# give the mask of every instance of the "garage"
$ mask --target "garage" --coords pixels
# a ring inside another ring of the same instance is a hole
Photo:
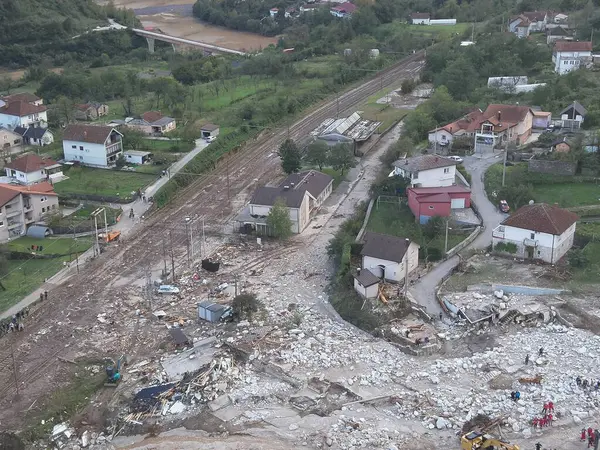
[[[451,201],[451,209],[456,209],[465,208],[465,198],[452,198]]]

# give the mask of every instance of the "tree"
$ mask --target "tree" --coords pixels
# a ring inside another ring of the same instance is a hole
[[[242,293],[234,298],[231,304],[234,318],[238,320],[245,319],[252,320],[252,316],[259,310],[261,306],[261,302],[257,298],[255,294],[251,293]]]
[[[412,92],[413,92],[416,87],[416,83],[413,79],[407,78],[402,82],[401,86],[401,90],[402,94],[408,94]]]
[[[120,154],[116,160],[115,163],[115,168],[118,170],[122,168],[126,165],[127,162],[123,154]]]
[[[12,88],[16,87],[16,83],[8,74],[0,79],[0,91],[2,91],[9,95]]]
[[[138,150],[144,147],[145,142],[144,134],[140,131],[127,127],[123,127],[120,131],[123,135],[123,141],[125,148],[134,150]]]
[[[309,145],[307,151],[305,159],[309,164],[317,165],[320,171],[327,164],[329,156],[329,147],[324,141],[320,140],[316,140]]]
[[[283,171],[287,174],[295,173],[298,172],[301,166],[301,157],[300,152],[297,146],[294,141],[290,139],[286,139],[281,145],[278,153],[281,159],[281,164]]]
[[[424,235],[430,239],[432,239],[441,234],[445,227],[445,221],[442,217],[438,216],[432,216],[425,225],[423,231]]]
[[[570,266],[577,268],[581,268],[587,266],[589,262],[589,260],[582,249],[571,249],[568,254],[568,261]]]
[[[349,169],[355,165],[355,160],[352,154],[351,147],[346,144],[340,144],[331,148],[329,155],[329,162],[330,166],[336,170],[340,170],[343,177],[345,170]]]
[[[2,278],[9,273],[10,268],[8,260],[9,249],[5,244],[0,247],[0,288],[5,291],[8,289],[4,286],[2,282]]]
[[[56,114],[60,123],[63,124],[68,124],[74,121],[74,114],[75,106],[73,101],[69,98],[61,95],[56,99],[55,106]]]
[[[274,237],[281,239],[288,239],[292,234],[292,222],[289,215],[289,211],[284,200],[278,197],[275,202],[268,215],[266,221],[268,227]]]

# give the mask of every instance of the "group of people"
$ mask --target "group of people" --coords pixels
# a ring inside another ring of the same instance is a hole
[[[542,413],[544,417],[534,417],[531,422],[532,426],[535,428],[541,428],[552,425],[554,418],[554,405],[553,401],[548,401],[543,404]]]
[[[538,355],[539,357],[543,357],[544,355],[544,351],[543,347],[540,347],[538,351]],[[530,356],[528,353],[525,358],[525,365],[528,365],[530,361]]]
[[[521,394],[520,391],[512,391],[511,394],[511,398],[513,401],[517,401],[521,398]]]
[[[598,450],[598,446],[600,442],[600,431],[597,429],[592,429],[592,427],[588,427],[587,430],[584,428],[582,428],[580,438],[583,443],[587,440],[588,444],[588,448],[594,448],[594,450]]]
[[[11,319],[3,319],[0,323],[0,337],[10,332],[16,331],[20,331],[24,330],[24,319],[29,315],[29,310],[30,309],[26,308],[13,315]]]
[[[592,388],[592,387],[596,390],[600,390],[600,381],[593,382],[595,381],[592,380],[584,379],[582,377],[578,376],[577,375],[576,382],[577,386],[583,388],[583,389]]]

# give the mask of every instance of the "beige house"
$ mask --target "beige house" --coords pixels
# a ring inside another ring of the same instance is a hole
[[[99,118],[108,114],[109,110],[109,106],[105,104],[94,102],[88,103],[75,105],[75,109],[74,114],[76,120],[80,120],[87,121],[95,120]]]
[[[27,186],[21,186],[5,184],[0,184],[0,242],[5,242],[25,234],[27,230],[28,226],[43,221],[45,214],[58,210],[58,196],[54,191],[52,185],[46,182],[36,184]]]
[[[278,200],[282,200],[288,208],[290,217],[292,223],[291,228],[293,233],[301,233],[308,225],[312,217],[327,198],[331,195],[333,187],[333,177],[314,170],[289,175],[278,187],[263,186],[256,190],[249,204],[236,219],[242,230],[248,229],[254,230],[259,234],[269,235],[266,219],[272,207]]]
[[[15,148],[21,147],[22,143],[22,138],[19,134],[5,128],[0,128],[0,149],[4,152],[9,151]]]
[[[150,111],[143,114],[138,118],[130,120],[126,120],[123,124],[130,128],[138,130],[146,135],[155,136],[160,136],[176,129],[176,123],[175,119],[167,116],[163,116],[159,111]]]

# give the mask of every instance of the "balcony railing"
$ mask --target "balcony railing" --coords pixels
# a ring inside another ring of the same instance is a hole
[[[20,210],[13,208],[8,209],[7,207],[6,212],[6,217],[9,218],[9,217],[13,217],[20,214],[21,212]]]
[[[107,157],[113,156],[114,155],[122,151],[122,142],[117,142],[106,147]]]
[[[20,222],[14,222],[8,221],[8,230],[13,229],[17,227],[22,227],[23,224]]]
[[[523,244],[528,247],[536,247],[538,246],[538,242],[537,240],[525,238],[523,241]]]

